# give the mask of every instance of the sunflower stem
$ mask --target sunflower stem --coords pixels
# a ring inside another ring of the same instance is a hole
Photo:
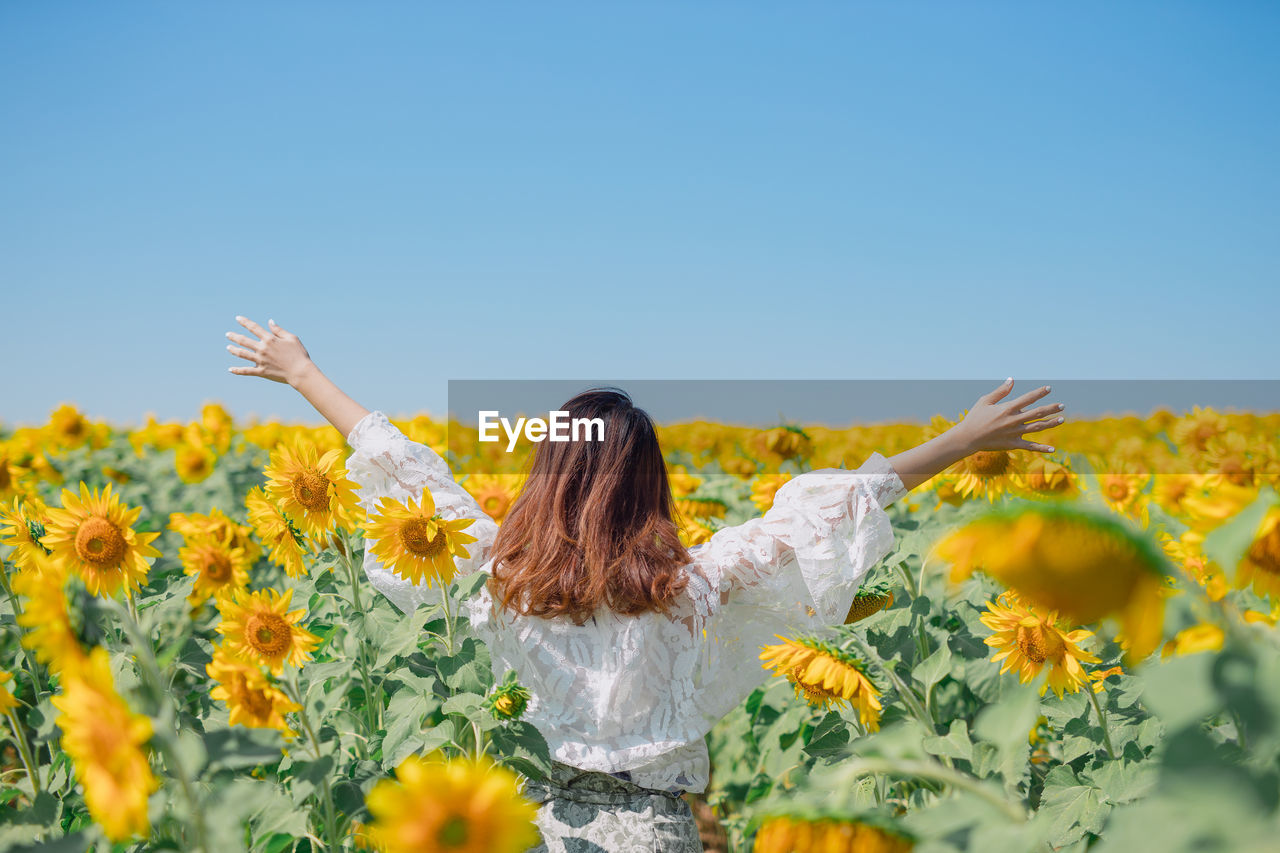
[[[35,761],[23,728],[14,711],[11,707],[5,711],[14,735],[14,740],[19,752],[21,760],[31,784],[34,796],[38,796],[43,790],[39,774],[39,766]]]
[[[157,709],[156,719],[164,724],[156,727],[157,739],[166,763],[179,783],[190,812],[197,849],[206,853],[210,850],[202,811],[176,741],[177,732],[173,730],[174,708],[167,701],[168,694],[151,646],[143,634],[136,617],[137,612],[131,595],[126,594],[127,608],[122,608],[116,599],[107,599],[107,606],[116,611],[134,650],[139,672],[152,694],[152,704]]]
[[[39,671],[27,648],[19,640],[18,649],[22,656],[24,666],[31,681],[36,699],[51,692],[45,690],[39,676]],[[8,562],[0,558],[0,584],[3,588],[9,600],[14,616],[15,622],[23,613],[17,597],[11,587],[8,575]]]
[[[300,707],[298,711],[300,722],[310,743],[317,762],[324,758],[320,743],[306,710],[306,705],[297,682],[295,673],[291,679],[285,682],[293,694],[290,698]],[[328,785],[321,785],[323,813],[323,820],[327,837],[326,846],[330,848],[334,847],[338,838],[336,815],[331,792]]]
[[[1104,743],[1109,755],[1113,760],[1118,758],[1110,735],[1107,717],[1104,710],[1095,693],[1091,685],[1086,685],[1082,689],[1088,696],[1096,712],[1103,737]]]
[[[1027,820],[1025,809],[1001,796],[978,780],[934,762],[914,760],[895,760],[879,758],[862,758],[849,761],[844,766],[842,776],[850,781],[863,776],[878,774],[891,774],[938,782],[956,789],[971,793],[992,804],[1014,821],[1021,823]]]
[[[452,655],[455,653],[454,642],[454,630],[453,619],[450,602],[449,584],[440,579],[439,583],[441,592],[442,606],[446,627],[446,648],[447,654]]]

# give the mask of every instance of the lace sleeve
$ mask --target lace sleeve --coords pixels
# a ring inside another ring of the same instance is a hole
[[[700,682],[719,696],[711,715],[728,710],[768,678],[758,659],[761,646],[776,643],[775,635],[787,636],[843,623],[864,575],[891,550],[894,536],[885,508],[907,493],[899,476],[881,454],[874,454],[856,471],[829,469],[802,474],[778,489],[773,506],[764,516],[717,532],[706,544],[692,551],[702,600],[698,607],[706,634],[706,667]]]
[[[480,507],[473,497],[455,481],[445,460],[427,446],[411,440],[392,424],[381,411],[372,411],[356,424],[348,438],[352,453],[347,462],[348,475],[359,487],[360,504],[368,512],[374,511],[380,498],[389,497],[403,501],[408,497],[419,498],[429,490],[439,514],[448,519],[476,519],[465,531],[478,540],[467,546],[469,557],[457,561],[458,574],[476,571],[487,561],[498,526]],[[420,603],[437,600],[439,592],[424,585],[416,586],[383,566],[371,553],[370,543],[366,542],[364,568],[370,583],[404,612],[412,612]]]

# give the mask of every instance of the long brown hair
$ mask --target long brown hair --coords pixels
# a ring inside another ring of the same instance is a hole
[[[493,548],[493,576],[487,583],[497,602],[518,613],[543,617],[567,616],[580,626],[603,604],[619,614],[634,615],[653,610],[663,612],[689,581],[679,569],[690,560],[673,520],[674,503],[654,424],[646,412],[634,406],[628,394],[617,389],[597,388],[578,394],[560,407],[572,418],[602,419],[603,436],[587,431],[592,439],[538,443],[524,488],[501,526]]]

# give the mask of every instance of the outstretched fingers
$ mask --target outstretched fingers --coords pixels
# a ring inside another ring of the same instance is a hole
[[[1049,394],[1051,390],[1051,386],[1046,385],[1029,392],[1016,399],[1009,404],[1009,412],[1020,413],[1025,407]]]
[[[227,350],[234,355],[248,361],[251,361],[257,364],[259,356],[258,352],[237,347],[232,345],[228,345]]]
[[[244,316],[237,316],[236,319],[242,326],[260,338],[264,340],[271,337],[271,333],[255,322]]]

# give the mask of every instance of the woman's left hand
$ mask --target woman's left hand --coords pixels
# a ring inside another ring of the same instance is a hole
[[[1008,402],[1002,402],[1011,391],[1014,383],[1011,377],[994,390],[980,397],[961,422],[955,429],[962,434],[969,452],[1020,449],[1042,452],[1053,452],[1053,446],[1024,438],[1025,434],[1039,432],[1055,427],[1064,422],[1065,418],[1057,415],[1065,408],[1064,404],[1046,404],[1027,410],[1028,406],[1050,393],[1050,386],[1043,386]]]

